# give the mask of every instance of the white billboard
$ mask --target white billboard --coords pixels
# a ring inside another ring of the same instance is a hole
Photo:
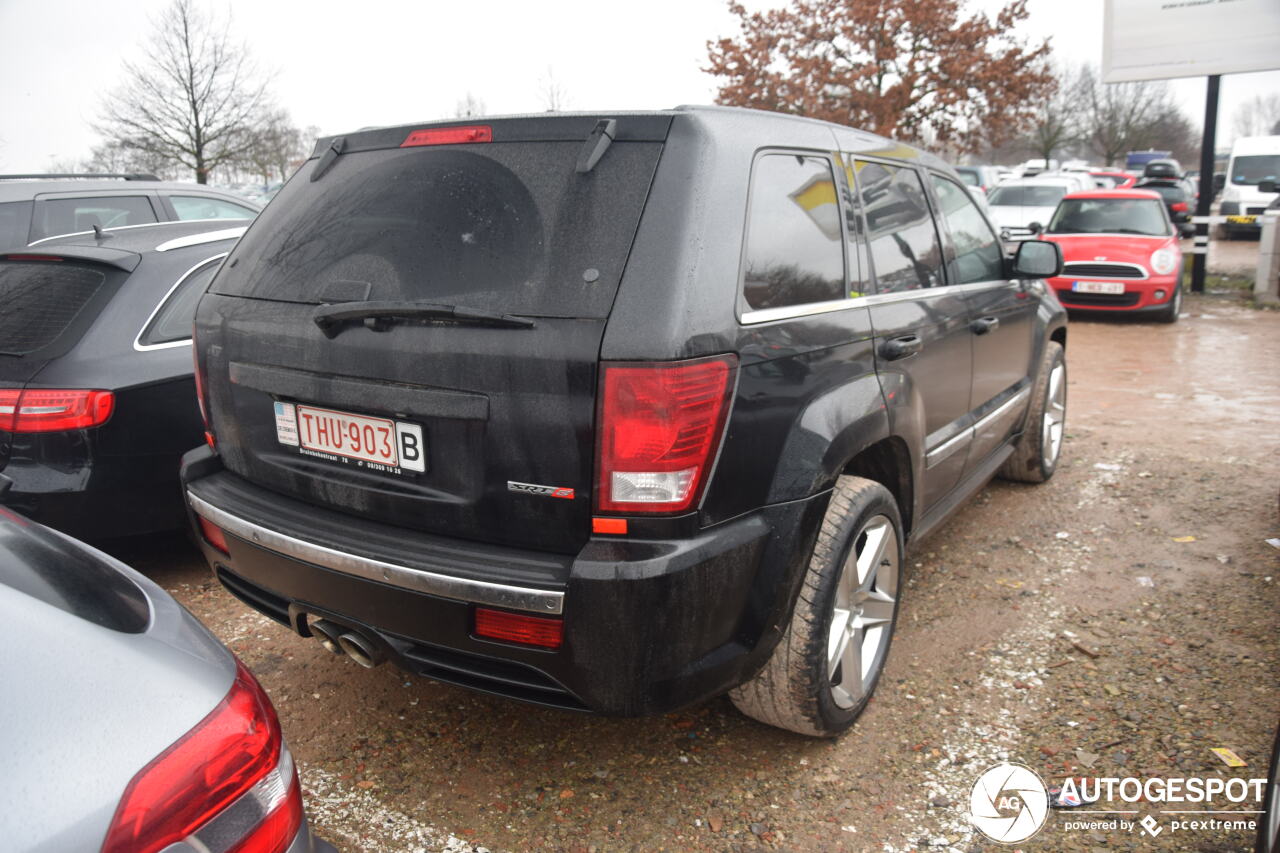
[[[1104,25],[1103,78],[1106,83],[1263,71],[1280,68],[1280,0],[1106,0]]]

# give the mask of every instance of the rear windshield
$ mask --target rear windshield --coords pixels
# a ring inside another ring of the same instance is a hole
[[[48,348],[70,331],[72,326],[103,288],[107,275],[98,269],[65,262],[49,261],[0,261],[0,355],[26,356]]]
[[[317,161],[309,161],[245,234],[213,283],[212,293],[305,303],[337,301],[418,301],[518,314],[550,316],[607,317],[649,189],[662,143],[615,142],[590,172],[578,175],[574,166],[584,143],[577,141],[427,147],[342,154],[318,181],[309,180]]]
[[[1017,206],[1050,207],[1055,206],[1067,193],[1066,187],[1056,186],[1004,186],[993,191],[988,200],[990,205],[999,206]]]
[[[1146,185],[1139,185],[1134,188],[1157,192],[1163,199],[1165,203],[1170,204],[1187,201],[1187,194],[1181,187],[1165,184],[1150,184]]]
[[[1047,229],[1048,233],[1066,234],[1079,233],[1135,234],[1153,236],[1167,236],[1170,232],[1162,203],[1155,199],[1065,199],[1058,207]]]

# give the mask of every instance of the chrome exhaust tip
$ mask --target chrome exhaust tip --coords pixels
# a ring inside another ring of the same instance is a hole
[[[336,655],[345,654],[340,642],[340,637],[345,629],[330,621],[322,619],[309,623],[308,627],[326,650]]]
[[[352,632],[348,632],[340,635],[337,640],[341,650],[347,654],[350,658],[363,667],[371,669],[379,665],[385,660],[385,656],[381,649],[365,637]]]

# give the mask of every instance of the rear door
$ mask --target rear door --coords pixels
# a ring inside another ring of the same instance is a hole
[[[481,130],[450,128],[374,132],[333,143],[343,153],[309,161],[256,221],[224,264],[197,314],[197,340],[208,383],[213,432],[227,468],[268,489],[357,516],[442,535],[566,552],[576,551],[589,537],[597,364],[601,338],[661,151],[669,117],[618,117],[614,141],[591,168],[577,170],[597,121],[581,117],[496,121]],[[437,145],[440,130],[493,141]]]
[[[947,236],[946,254],[950,282],[962,288],[969,305],[969,327],[973,351],[973,370],[969,406],[975,419],[973,441],[969,453],[970,469],[980,463],[1009,436],[1024,411],[1030,381],[1035,316],[1039,302],[1026,283],[1006,277],[1002,248],[996,233],[966,191],[948,177],[930,173],[930,180],[939,203],[940,218]]]
[[[853,173],[863,213],[876,292],[871,299],[871,321],[876,337],[876,365],[897,433],[912,435],[924,449],[922,501],[926,510],[959,482],[970,438],[969,421],[971,342],[966,301],[959,289],[946,287],[942,248],[919,171],[910,167],[854,158]]]

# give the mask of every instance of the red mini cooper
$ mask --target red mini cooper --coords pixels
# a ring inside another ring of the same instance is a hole
[[[1057,243],[1061,248],[1065,263],[1063,275],[1048,280],[1063,305],[1072,310],[1142,312],[1162,322],[1176,322],[1181,304],[1182,256],[1176,231],[1159,194],[1145,190],[1097,190],[1068,194],[1060,202],[1040,239]]]

